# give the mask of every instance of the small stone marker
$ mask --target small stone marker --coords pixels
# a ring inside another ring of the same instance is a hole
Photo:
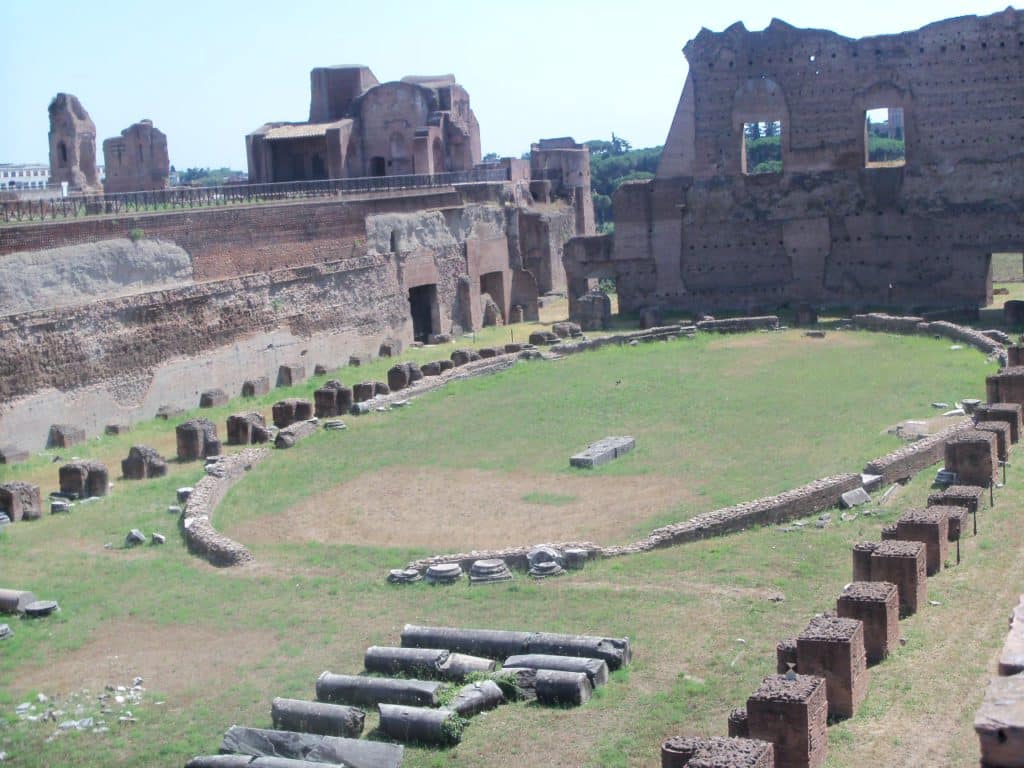
[[[570,457],[570,466],[581,468],[595,468],[611,461],[629,452],[635,448],[635,439],[628,436],[620,437],[606,437],[588,446],[585,450]]]
[[[862,487],[845,492],[841,496],[841,505],[845,508],[852,508],[870,502],[870,497],[866,490]]]
[[[8,639],[13,636],[13,632],[10,628],[8,624],[0,624],[0,640],[4,640]]]
[[[51,514],[70,513],[72,504],[68,501],[63,499],[51,499],[50,506],[50,510]]]
[[[163,545],[166,541],[166,537],[159,533],[152,533],[151,541],[152,545]]]
[[[199,408],[209,408],[221,406],[228,403],[229,397],[225,391],[219,388],[216,388],[203,391],[200,395]]]

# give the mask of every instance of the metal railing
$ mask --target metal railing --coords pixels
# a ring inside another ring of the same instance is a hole
[[[235,205],[245,205],[312,198],[327,198],[347,195],[442,187],[456,184],[505,181],[509,179],[509,169],[501,167],[483,167],[465,171],[441,173],[349,178],[272,183],[258,183],[205,187],[179,187],[160,190],[110,194],[78,194],[60,198],[0,201],[3,223],[67,219],[81,217],[167,211]]]

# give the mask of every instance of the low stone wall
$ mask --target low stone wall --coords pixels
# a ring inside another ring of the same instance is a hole
[[[739,531],[758,525],[777,524],[815,514],[837,505],[843,493],[861,487],[860,474],[848,473],[826,477],[781,493],[702,514],[683,522],[655,529],[646,539],[621,547],[606,547],[601,550],[601,556],[615,556],[665,547]]]
[[[704,332],[733,333],[754,331],[764,329],[773,330],[779,328],[779,318],[775,316],[753,316],[699,321],[696,325],[697,329]]]
[[[999,360],[1001,365],[1006,365],[1007,353],[1004,345],[990,338],[978,330],[946,321],[927,321],[923,318],[912,316],[894,316],[881,313],[853,315],[852,321],[856,327],[868,330],[895,333],[916,333],[937,335],[967,344],[989,355],[995,355]]]
[[[588,542],[545,544],[558,549],[576,548],[588,550],[590,557],[613,557],[643,552],[743,530],[757,525],[776,524],[808,516],[837,505],[842,494],[861,486],[861,475],[851,473],[827,477],[779,494],[702,514],[683,522],[655,529],[648,537],[628,545],[603,547]],[[411,562],[407,567],[424,570],[431,565],[458,562],[466,571],[476,559],[504,559],[510,566],[525,568],[527,554],[534,546],[434,556]]]
[[[564,355],[597,349],[607,346],[620,346],[634,342],[648,342],[662,340],[684,336],[693,336],[697,329],[693,326],[671,325],[651,328],[639,331],[617,334],[571,342],[566,342],[553,345],[549,348],[552,353]]]
[[[882,476],[884,485],[909,478],[926,468],[943,461],[946,441],[961,431],[971,428],[973,423],[969,417],[964,419],[932,435],[904,446],[886,455],[869,462],[864,469],[864,473]]]
[[[269,455],[269,449],[264,447],[245,449],[236,454],[222,457],[207,468],[208,474],[197,483],[187,501],[182,514],[181,523],[188,549],[218,567],[246,564],[254,559],[250,551],[242,545],[216,531],[211,522],[212,513],[231,487],[243,477],[246,472]]]

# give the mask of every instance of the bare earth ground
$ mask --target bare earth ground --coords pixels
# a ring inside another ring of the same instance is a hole
[[[130,683],[135,676],[142,677],[146,688],[168,696],[178,706],[186,706],[201,698],[203,691],[215,690],[235,677],[241,669],[251,666],[264,655],[273,638],[272,634],[226,627],[219,630],[197,625],[162,625],[127,618],[103,623],[82,646],[33,669],[25,669],[19,672],[19,684],[28,689],[44,690],[52,694],[65,694],[82,689],[101,690],[108,684],[119,685]]]
[[[227,531],[239,541],[254,543],[320,541],[389,547],[415,545],[442,552],[527,545],[539,541],[592,541],[599,544],[620,542],[640,523],[675,505],[693,500],[694,496],[681,480],[660,476],[578,477],[465,469],[395,467],[363,475],[313,496],[288,511],[288,524],[283,527],[275,516],[262,516]],[[525,500],[546,496],[558,497],[546,502]]]

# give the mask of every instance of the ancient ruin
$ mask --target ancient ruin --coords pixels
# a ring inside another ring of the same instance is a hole
[[[1024,170],[1024,160],[1015,148],[1024,130],[1024,103],[1019,99],[1018,76],[1024,63],[1024,12],[1009,9],[986,17],[968,16],[937,22],[915,31],[853,40],[825,30],[799,29],[776,19],[763,31],[751,32],[738,22],[719,34],[705,29],[683,49],[690,68],[654,180],[623,183],[614,196],[615,235],[573,239],[565,255],[571,301],[583,295],[596,278],[615,280],[621,312],[656,306],[694,312],[718,309],[751,310],[803,302],[813,306],[980,307],[992,300],[990,265],[992,251],[1019,250],[1024,237],[1019,214],[1024,198],[1016,179]]]
[[[120,136],[106,139],[103,144],[105,180],[103,186],[106,194],[167,189],[169,182],[169,159],[166,135],[153,126],[152,120],[145,119],[123,130]]]
[[[59,92],[49,105],[49,133],[50,183],[58,185],[67,184],[68,191],[81,192],[102,192],[96,164],[96,128],[88,113],[76,96]]]
[[[311,99],[308,123],[267,123],[246,137],[250,182],[273,182],[439,173],[470,170],[481,161],[480,130],[466,91],[451,74],[432,77],[407,76],[400,81],[381,84],[367,66],[318,67],[311,71]]]

